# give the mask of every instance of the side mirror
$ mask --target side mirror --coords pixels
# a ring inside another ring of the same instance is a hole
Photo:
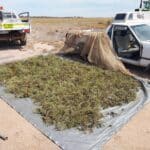
[[[135,12],[139,12],[141,10],[139,9],[135,9]]]

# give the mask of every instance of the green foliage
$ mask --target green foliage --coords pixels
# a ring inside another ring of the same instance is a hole
[[[96,67],[67,60],[54,56],[42,56],[19,62],[0,66],[0,83],[5,85],[9,92],[13,93],[19,97],[31,97],[34,101],[40,105],[38,112],[42,115],[44,122],[55,125],[56,128],[60,130],[74,127],[86,131],[100,125],[100,119],[103,117],[99,110],[106,108],[127,103],[134,100],[136,96],[137,87],[139,86],[138,82],[131,77],[118,72],[107,71]]]

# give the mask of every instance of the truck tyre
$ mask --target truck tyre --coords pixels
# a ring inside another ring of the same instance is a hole
[[[21,46],[25,46],[27,43],[27,41],[25,40],[20,40],[20,44]]]
[[[20,39],[20,44],[21,46],[25,46],[27,44],[27,40],[26,33],[22,39]]]

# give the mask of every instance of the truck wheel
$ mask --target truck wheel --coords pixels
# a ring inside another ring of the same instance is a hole
[[[26,33],[22,39],[20,39],[20,44],[21,46],[25,46],[27,44],[27,40]]]
[[[27,40],[20,40],[20,44],[21,46],[25,46],[27,44]]]

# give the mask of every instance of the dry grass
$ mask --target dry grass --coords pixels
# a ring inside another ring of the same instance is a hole
[[[86,131],[95,127],[99,127],[101,123],[100,120],[103,117],[99,110],[106,108],[127,103],[134,100],[136,96],[136,92],[139,85],[135,80],[130,77],[118,72],[106,71],[96,67],[83,64],[67,60],[54,56],[39,56],[41,57],[33,58],[28,60],[10,64],[0,66],[0,83],[7,87],[9,92],[13,93],[19,97],[29,97],[31,98],[40,105],[39,112],[42,115],[43,119],[46,123],[55,125],[56,128],[60,130],[74,127]]]
[[[65,24],[70,26],[74,26],[82,28],[87,28],[102,29],[106,28],[110,23],[113,20],[110,18],[32,18],[32,23],[33,25],[38,24],[49,24],[50,26],[54,26],[54,25],[58,26],[58,25],[62,26],[60,25],[65,25]]]
[[[65,36],[67,32],[73,30],[92,29],[92,28],[100,30],[104,30],[108,25],[111,21],[111,18],[31,18],[32,30],[32,32],[29,38],[34,42],[44,42],[48,43],[52,45],[55,45],[57,49],[62,49],[60,48],[64,45],[62,43],[60,46],[60,41],[63,42],[65,41]]]

